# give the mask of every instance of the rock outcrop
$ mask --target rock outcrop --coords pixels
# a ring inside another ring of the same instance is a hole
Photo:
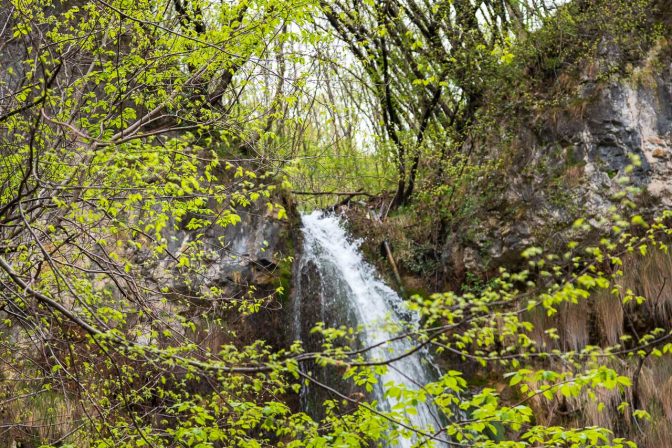
[[[532,244],[555,249],[568,237],[567,230],[577,217],[586,218],[597,224],[600,218],[608,215],[610,208],[619,203],[614,196],[624,190],[624,178],[628,178],[627,185],[638,186],[642,193],[634,198],[643,213],[651,213],[672,206],[672,56],[666,43],[654,47],[643,61],[626,76],[604,78],[595,67],[585,70],[572,95],[565,99],[563,105],[538,111],[514,127],[515,140],[511,158],[498,185],[501,193],[480,220],[471,240],[448,238],[442,259],[454,269],[481,272],[498,266],[516,264],[521,251]],[[475,146],[492,145],[496,137],[488,136],[484,142],[472,142]],[[632,160],[639,160],[641,165],[628,174]],[[607,61],[618,55],[604,54]]]

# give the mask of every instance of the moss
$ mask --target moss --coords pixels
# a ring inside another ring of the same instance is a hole
[[[282,258],[278,264],[274,272],[275,281],[273,282],[276,289],[282,288],[282,292],[278,293],[277,297],[280,302],[284,302],[289,298],[292,285],[294,255],[289,256],[289,255]]]
[[[426,287],[418,285],[415,277],[411,278],[404,278],[405,286],[405,292],[407,298],[411,298],[416,296],[424,298],[428,297],[432,294]]]
[[[634,86],[639,86],[652,89],[656,87],[659,74],[666,68],[666,61],[669,57],[668,54],[672,47],[667,39],[662,36],[658,36],[655,43],[644,58],[641,64],[635,67],[630,63],[625,72],[629,74],[629,79]]]
[[[280,302],[284,302],[289,298],[293,280],[293,267],[297,252],[296,248],[297,238],[301,224],[300,215],[288,194],[281,197],[283,206],[286,207],[288,220],[283,230],[279,236],[280,241],[283,241],[282,249],[274,258],[279,260],[273,272],[273,285],[277,292],[281,287],[281,292],[277,293],[277,298]]]

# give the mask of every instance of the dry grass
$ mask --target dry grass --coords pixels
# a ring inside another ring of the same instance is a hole
[[[582,423],[586,422],[590,425],[598,426],[614,430],[619,423],[629,422],[628,416],[621,413],[617,410],[618,405],[624,401],[626,397],[622,392],[617,389],[597,389],[595,392],[595,400],[585,396],[575,401],[574,405],[578,409],[583,409],[579,417]],[[601,404],[605,406],[600,408]]]
[[[641,431],[645,434],[638,439],[639,446],[643,448],[672,448],[672,429],[669,424],[661,423],[654,419],[653,421],[646,425],[646,429]]]
[[[542,350],[560,349],[566,351],[576,351],[581,349],[589,343],[591,314],[589,309],[588,302],[583,301],[578,304],[571,304],[567,303],[560,306],[557,314],[552,317],[548,317],[544,308],[536,308],[526,313],[524,319],[533,324],[533,329],[529,332],[529,336],[537,345]],[[558,329],[559,339],[554,339],[549,336],[548,331],[553,328]]]
[[[672,376],[662,385],[658,398],[660,399],[664,414],[668,421],[672,423]]]
[[[637,440],[642,447],[649,447],[672,448],[672,360],[668,357],[661,358],[649,358],[643,367],[639,376],[638,390],[641,406],[651,414],[652,418],[650,422],[641,422],[637,424]]]
[[[560,330],[561,340],[563,345],[562,349],[575,351],[581,349],[589,343],[590,330],[589,332],[590,314],[586,309],[587,307],[585,301],[575,305],[568,303],[562,305],[559,312],[560,320]]]
[[[672,257],[659,251],[656,251],[641,261],[639,272],[637,276],[640,282],[641,286],[642,295],[647,298],[647,303],[651,311],[659,321],[669,325],[672,321]]]
[[[585,170],[584,166],[580,165],[573,165],[566,169],[564,174],[563,179],[565,186],[569,188],[573,188],[577,187],[582,184],[585,179]]]
[[[13,400],[4,408],[0,420],[1,424],[12,426],[11,430],[0,433],[0,442],[10,446],[14,443],[19,443],[23,446],[39,446],[64,440],[73,441],[74,434],[81,423],[82,413],[78,402],[65,398],[60,390],[44,390],[29,392],[30,388],[22,388],[14,387],[12,393],[26,398]],[[76,446],[85,447],[81,443]]]
[[[636,308],[632,305],[628,306],[627,311],[638,314],[640,318],[650,318],[654,324],[668,326],[672,324],[672,256],[658,250],[654,250],[646,256],[632,255],[624,257],[623,276],[618,279],[616,283],[620,286],[622,291],[632,290],[637,295],[644,297],[646,301],[643,308]],[[641,315],[643,310],[647,315]]]
[[[600,289],[593,296],[594,311],[597,319],[598,329],[602,342],[606,345],[612,346],[617,344],[623,334],[624,318],[624,313],[622,303],[620,297],[616,296],[606,289]]]
[[[548,336],[546,330],[555,326],[550,318],[546,314],[545,310],[540,308],[535,308],[525,314],[524,319],[533,324],[533,329],[530,331],[529,336],[537,345],[541,350],[550,350],[551,348],[555,348],[555,341]]]
[[[600,343],[604,345],[617,345],[625,330],[626,314],[637,315],[637,321],[647,321],[651,325],[667,327],[672,326],[672,257],[656,249],[645,257],[631,255],[624,258],[623,276],[618,278],[615,282],[622,294],[630,289],[634,294],[646,298],[644,304],[638,307],[632,302],[624,307],[622,303],[623,295],[613,295],[610,290],[602,289],[598,290],[592,295],[591,300],[574,305],[567,305],[562,309],[560,326],[563,346],[575,350],[587,345],[590,328],[590,316],[594,314]]]
[[[634,253],[623,258],[623,275],[614,282],[621,292],[618,296],[609,289],[595,291],[589,300],[561,306],[556,316],[547,317],[544,310],[534,310],[525,315],[534,326],[529,335],[542,349],[580,350],[589,344],[599,344],[604,347],[618,345],[626,332],[631,332],[634,324],[640,332],[657,327],[672,328],[672,256],[657,250],[651,250],[646,257]],[[619,436],[625,436],[638,442],[642,448],[672,448],[672,357],[666,355],[659,358],[650,355],[639,369],[639,358],[609,361],[607,365],[636,382],[634,387],[622,391],[618,390],[597,389],[593,398],[584,393],[581,397],[567,399],[559,396],[550,401],[543,398],[535,398],[532,403],[537,420],[543,424],[560,424],[570,426],[599,426],[611,429]],[[647,299],[639,306],[633,301],[625,306],[622,302],[623,295],[628,290]],[[634,405],[649,412],[652,418],[650,422],[634,419],[630,408]],[[550,339],[545,330],[558,327],[559,340]],[[631,405],[625,412],[619,411],[617,406],[625,401]],[[549,367],[561,371],[566,367],[560,363]]]

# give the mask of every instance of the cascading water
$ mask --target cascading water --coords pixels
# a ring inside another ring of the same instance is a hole
[[[318,212],[302,216],[304,244],[296,285],[295,318],[295,336],[302,339],[307,333],[307,328],[319,320],[330,326],[347,325],[351,327],[361,326],[364,330],[360,341],[364,346],[369,347],[391,339],[397,336],[390,323],[398,322],[413,323],[417,319],[407,310],[398,294],[379,279],[373,267],[365,262],[357,247],[357,243],[350,240],[338,216]],[[385,397],[382,385],[391,382],[415,389],[437,378],[437,371],[431,364],[429,354],[422,349],[410,355],[393,361],[372,394],[383,411],[391,410],[395,403],[393,399]],[[441,418],[436,408],[430,403],[419,403],[416,409],[418,413],[406,415],[413,426],[431,429],[441,427]],[[406,339],[399,339],[367,352],[369,360],[388,360],[413,350],[413,345]],[[414,441],[401,438],[396,442],[395,447],[411,447]]]

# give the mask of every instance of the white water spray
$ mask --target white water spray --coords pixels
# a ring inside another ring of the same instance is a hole
[[[301,319],[325,320],[324,310],[331,307],[339,310],[331,325],[360,325],[365,329],[361,341],[368,347],[390,340],[398,335],[390,324],[403,322],[414,324],[417,318],[407,310],[399,295],[379,279],[373,267],[364,260],[355,242],[350,239],[338,217],[320,212],[314,212],[303,217],[304,244],[300,270],[311,264],[319,275],[320,286],[319,297],[319,308],[323,314],[319,316],[300,316],[300,306],[295,309],[296,322],[295,332],[300,335]],[[379,386],[374,389],[374,397],[383,411],[389,411],[395,404],[395,400],[384,396],[383,385],[390,382],[404,385],[410,389],[416,389],[436,378],[437,371],[431,364],[429,354],[423,349],[391,362],[387,371],[380,379]],[[419,403],[416,409],[417,413],[410,413],[406,415],[411,425],[433,432],[442,425],[437,409],[431,403]],[[414,349],[412,343],[405,338],[383,344],[380,348],[368,351],[368,361],[390,360]],[[413,446],[413,439],[401,438],[392,446],[406,448]],[[301,301],[301,289],[307,287],[299,279],[298,296]],[[441,446],[435,441],[435,446]]]

